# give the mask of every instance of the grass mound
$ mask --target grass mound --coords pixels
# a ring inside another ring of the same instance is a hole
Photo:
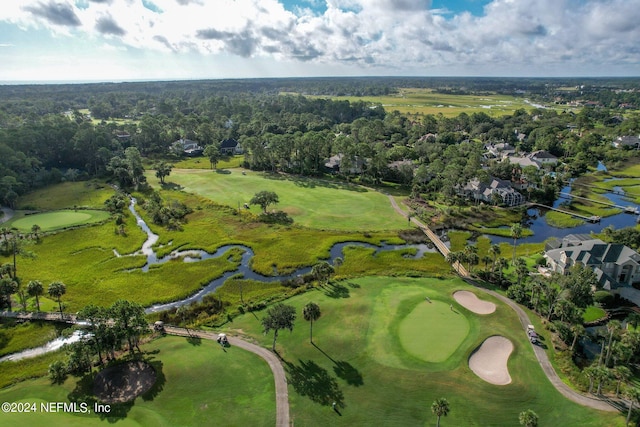
[[[110,215],[108,212],[100,210],[62,210],[58,211],[42,213],[25,216],[21,218],[17,218],[10,222],[10,226],[18,229],[24,232],[30,232],[33,226],[37,224],[43,231],[53,231],[74,226],[100,222],[108,219]]]
[[[451,309],[449,304],[441,301],[434,301],[430,303],[422,299],[416,306],[401,322],[399,326],[399,335],[402,346],[409,354],[427,362],[442,362],[448,359],[460,345],[469,332],[470,326],[465,316],[459,312]]]

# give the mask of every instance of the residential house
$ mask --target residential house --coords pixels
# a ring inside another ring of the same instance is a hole
[[[172,150],[175,152],[180,153],[187,156],[193,157],[202,155],[204,148],[196,141],[191,140],[187,139],[182,139],[175,141],[172,145]]]
[[[230,138],[231,139],[226,139],[221,142],[220,149],[220,153],[228,155],[233,155],[242,154],[243,150],[241,146],[237,140]]]
[[[606,243],[599,239],[595,239],[585,235],[568,235],[560,241],[556,241],[547,246],[544,256],[550,269],[561,274],[566,274],[571,267],[579,263],[593,270],[601,287],[608,290],[614,290],[623,286],[629,286],[640,281],[640,254],[625,245],[614,243]]]
[[[613,141],[612,145],[617,148],[623,148],[627,147],[631,148],[640,149],[640,136],[620,136],[615,140]]]
[[[500,203],[509,206],[516,206],[525,202],[525,197],[517,191],[513,189],[509,181],[494,178],[487,184],[481,182],[477,177],[468,182],[465,186],[458,189],[458,193],[477,202],[495,203],[496,201],[500,201]]]
[[[358,174],[362,173],[366,164],[366,160],[356,155],[349,166],[348,171],[344,169],[343,164],[344,154],[339,153],[335,155],[330,157],[325,163],[326,168],[333,172],[339,172],[353,174]]]
[[[539,164],[541,167],[549,165],[554,166],[558,163],[559,159],[554,155],[545,150],[538,150],[528,155],[529,158]]]

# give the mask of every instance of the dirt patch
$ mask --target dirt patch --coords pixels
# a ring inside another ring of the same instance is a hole
[[[130,401],[149,390],[154,384],[156,380],[156,373],[153,367],[145,362],[141,361],[130,362],[108,367],[99,373],[94,380],[94,393],[100,401],[107,403],[121,403]]]
[[[453,294],[454,299],[460,304],[467,309],[477,314],[490,314],[496,311],[496,305],[491,302],[480,300],[474,293],[467,291],[458,291]]]
[[[469,359],[469,367],[478,376],[485,381],[495,385],[506,385],[511,383],[511,378],[508,370],[507,363],[510,355],[513,350],[513,345],[510,340],[502,336],[493,336],[486,339],[477,350],[473,353]]]

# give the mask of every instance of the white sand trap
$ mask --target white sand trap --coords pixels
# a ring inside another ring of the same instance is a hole
[[[494,385],[506,385],[512,382],[508,369],[507,364],[510,355],[513,350],[513,345],[510,340],[502,336],[492,336],[485,340],[469,359],[469,366],[472,371],[482,379]]]
[[[467,309],[477,314],[490,314],[496,311],[496,305],[492,302],[481,300],[473,293],[468,291],[458,291],[453,294],[454,299],[460,304]]]

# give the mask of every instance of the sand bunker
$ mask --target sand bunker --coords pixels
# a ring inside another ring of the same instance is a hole
[[[477,350],[473,353],[469,359],[469,366],[472,371],[482,379],[494,385],[506,385],[512,382],[508,369],[507,364],[510,355],[513,350],[513,343],[508,339],[501,336],[493,336],[486,339]]]
[[[490,314],[496,311],[496,305],[491,302],[480,300],[474,293],[467,291],[458,291],[453,294],[454,299],[460,304],[467,309],[477,314]]]

